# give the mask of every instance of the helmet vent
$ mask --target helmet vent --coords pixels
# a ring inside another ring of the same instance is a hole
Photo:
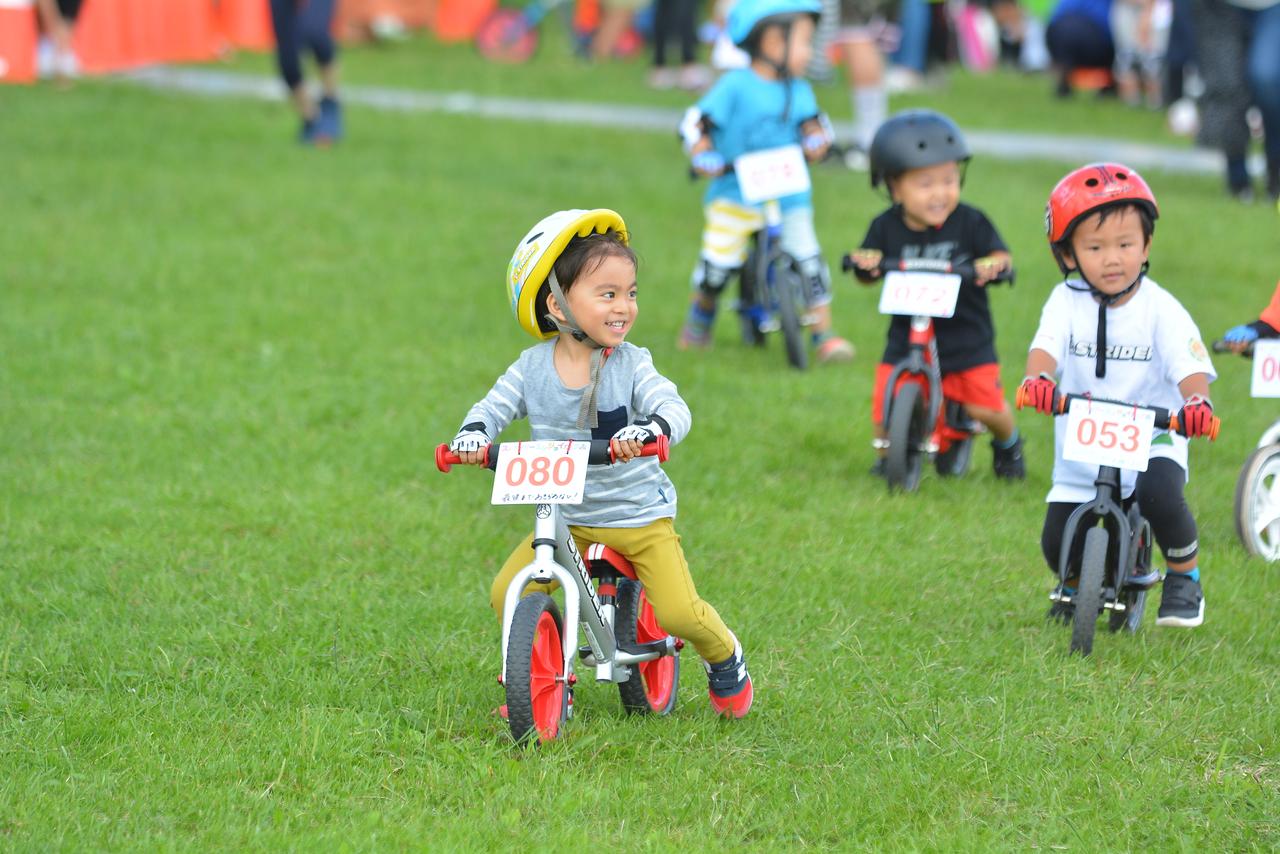
[[[538,232],[538,233],[531,235],[525,242],[526,245],[532,243],[542,236],[544,232]]]
[[[926,142],[922,140],[917,142],[917,148],[920,150],[924,150],[928,147]]]
[[[1097,178],[1089,178],[1083,183],[1087,186],[1092,188],[1098,186],[1099,182]]]
[[[1127,180],[1128,176],[1126,172],[1116,172],[1115,176],[1117,180]]]

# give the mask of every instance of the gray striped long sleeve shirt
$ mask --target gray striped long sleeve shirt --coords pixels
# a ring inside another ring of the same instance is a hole
[[[494,441],[513,420],[528,417],[533,440],[606,439],[634,420],[658,414],[670,427],[672,445],[682,440],[691,428],[691,413],[674,384],[655,370],[649,350],[625,342],[613,349],[603,365],[598,396],[598,427],[593,430],[575,427],[584,389],[566,388],[553,365],[554,340],[526,349],[493,386],[486,396],[469,410],[464,423],[483,422],[486,434]],[[676,490],[656,459],[647,457],[622,465],[592,467],[588,474],[583,504],[562,507],[564,518],[571,524],[606,527],[640,527],[662,518],[676,516]]]

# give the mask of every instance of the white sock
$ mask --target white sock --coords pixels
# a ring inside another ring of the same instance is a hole
[[[864,150],[869,150],[875,132],[888,116],[888,94],[883,84],[869,87],[856,87],[850,95],[855,118],[854,127],[854,142]]]

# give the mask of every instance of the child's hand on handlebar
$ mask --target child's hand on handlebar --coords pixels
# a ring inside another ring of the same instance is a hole
[[[848,256],[858,270],[864,273],[873,274],[881,272],[879,266],[884,257],[882,250],[862,248],[851,252]]]
[[[1242,352],[1247,349],[1249,345],[1258,339],[1259,333],[1252,325],[1244,324],[1229,329],[1222,337],[1227,349],[1233,352]]]
[[[1056,384],[1052,376],[1044,373],[1034,377],[1028,376],[1023,380],[1017,396],[1017,406],[1020,410],[1024,406],[1030,405],[1038,412],[1042,414],[1052,414]]]
[[[822,161],[830,148],[830,141],[824,133],[816,132],[806,134],[802,140],[802,147],[807,159],[812,162]]]
[[[710,142],[705,149],[695,150],[690,157],[690,163],[694,168],[694,172],[712,178],[724,173],[724,155],[710,147]]]
[[[618,430],[611,439],[611,444],[616,462],[625,463],[636,457],[640,456],[646,443],[655,441],[662,431],[659,425],[651,419],[641,419]]]
[[[976,286],[981,287],[994,280],[1009,268],[1011,264],[1011,257],[1006,253],[999,253],[974,260],[975,277],[974,282]]]
[[[1213,432],[1213,424],[1214,420],[1212,403],[1207,396],[1199,394],[1193,394],[1185,400],[1182,408],[1177,415],[1178,423],[1182,433],[1190,438],[1209,435]]]
[[[486,457],[485,450],[491,442],[484,430],[482,424],[473,424],[464,425],[449,445],[449,450],[460,458],[460,463],[468,465],[484,465]]]

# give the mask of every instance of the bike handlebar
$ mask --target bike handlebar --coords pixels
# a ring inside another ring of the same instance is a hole
[[[1121,401],[1093,397],[1089,395],[1065,394],[1055,391],[1052,406],[1054,415],[1064,415],[1068,410],[1071,402],[1075,400],[1083,400],[1100,403],[1147,409],[1155,413],[1154,427],[1162,429],[1167,429],[1185,436],[1176,413],[1163,408]],[[1205,436],[1211,441],[1216,440],[1220,431],[1221,419],[1214,415],[1209,432]],[[1020,410],[1027,402],[1025,388],[1020,386],[1015,397],[1015,407]]]
[[[974,262],[963,262],[957,263],[946,260],[920,258],[916,259],[906,259],[882,256],[874,272],[879,272],[878,278],[891,271],[912,272],[924,272],[959,275],[963,279],[971,281],[976,278],[976,268]],[[984,284],[1015,283],[1016,274],[1011,266],[1001,271],[998,275]],[[849,273],[859,270],[850,252],[842,256],[841,265],[842,272]]]
[[[590,450],[588,454],[588,465],[609,465],[615,463],[616,459],[611,440],[603,439],[590,440]],[[645,457],[656,456],[660,462],[665,462],[669,457],[670,439],[664,435],[659,435],[654,441],[645,443],[639,456]],[[453,465],[462,463],[461,457],[450,451],[448,443],[442,443],[436,447],[435,459],[438,470],[447,474]],[[492,443],[484,448],[483,466],[492,470],[496,468],[498,456],[497,449],[501,443]]]

